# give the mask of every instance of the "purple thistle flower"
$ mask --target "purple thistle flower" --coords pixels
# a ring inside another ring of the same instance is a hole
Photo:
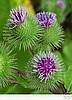
[[[54,13],[48,12],[50,13],[46,12],[39,12],[41,13],[37,13],[36,18],[39,24],[42,26],[47,28],[48,27],[51,25],[52,25],[52,23],[56,21],[56,14]]]
[[[58,0],[56,4],[58,4],[56,5],[62,8],[65,8],[65,5],[63,1],[59,0]]]
[[[52,73],[58,71],[57,68],[59,65],[60,67],[60,63],[57,61],[59,60],[57,56],[56,56],[52,53],[49,51],[47,54],[43,52],[44,53],[40,53],[40,54],[35,56],[32,62],[33,72],[38,74],[38,78],[41,79],[42,82],[44,79],[46,84],[47,79],[52,77],[53,79],[52,74]]]
[[[10,17],[9,21],[13,24],[17,25],[23,23],[26,17],[27,13],[27,12],[26,8],[22,7],[19,6],[18,8],[14,9],[13,8],[10,12]]]

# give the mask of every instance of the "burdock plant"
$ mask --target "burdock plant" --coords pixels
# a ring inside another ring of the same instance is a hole
[[[35,45],[35,44],[38,39],[39,34],[40,36],[40,31],[41,31],[40,27],[34,17],[30,16],[27,11],[25,7],[19,7],[21,6],[17,7],[16,9],[12,9],[10,12],[10,17],[6,26],[5,29],[6,32],[4,34],[4,39],[7,41],[16,48],[17,47],[19,49],[24,49],[24,50],[30,47]]]
[[[59,57],[50,51],[46,53],[45,52],[41,52],[38,54],[36,54],[30,63],[30,64],[27,68],[26,70],[28,79],[30,82],[29,84],[31,88],[41,90],[46,90],[56,88],[56,84],[61,81],[62,81],[62,75],[64,71],[64,67],[63,69],[64,65],[63,63],[59,58]]]
[[[0,43],[0,87],[5,87],[9,82],[9,80],[14,78],[14,76],[15,78],[14,73],[12,68],[16,67],[16,58],[15,58],[13,53],[12,55],[12,51],[9,45],[8,47],[7,44],[3,43]]]
[[[44,27],[43,33],[41,34],[43,34],[39,41],[38,45],[41,50],[46,50],[51,47],[51,48],[56,47],[56,48],[61,47],[61,46],[63,42],[64,37],[63,39],[64,35],[62,29],[59,24],[56,17],[56,14],[51,12],[39,12],[41,13],[37,13],[36,18],[36,19],[41,27]]]
[[[4,39],[5,42],[9,42],[7,43],[12,46],[10,47],[14,49],[17,48],[21,50],[22,48],[24,53],[26,49],[30,49],[31,53],[33,54],[32,58],[29,62],[28,66],[26,66],[24,70],[25,75],[25,80],[20,80],[19,78],[19,82],[20,82],[22,86],[26,86],[25,82],[26,79],[27,80],[26,82],[29,82],[29,85],[27,85],[27,88],[30,88],[38,90],[42,90],[48,91],[48,89],[52,89],[52,88],[56,87],[56,84],[61,81],[62,83],[62,76],[64,69],[63,71],[64,66],[62,62],[63,61],[60,61],[59,57],[50,51],[55,47],[58,48],[59,46],[60,48],[63,42],[64,37],[62,29],[59,24],[56,17],[56,14],[52,12],[40,12],[38,13],[34,16],[29,15],[25,7],[20,7],[20,6],[15,9],[12,9],[10,12],[10,17],[7,23],[5,28]],[[3,72],[5,67],[5,72],[7,71],[8,72],[9,70],[9,73],[7,73],[3,74],[2,78],[3,82],[5,80],[4,77],[6,75],[5,79],[6,78],[7,80],[11,74],[11,67],[12,67],[14,63],[11,57],[8,52],[9,51],[3,44],[0,49],[1,51],[0,59],[1,63],[1,67],[0,69],[2,74]],[[37,49],[41,53],[36,54],[37,52],[33,51]],[[23,78],[24,77],[22,73],[21,75],[20,73],[21,78]],[[1,55],[4,54],[3,56]],[[19,70],[17,71],[19,72]],[[21,70],[20,72],[21,73]]]

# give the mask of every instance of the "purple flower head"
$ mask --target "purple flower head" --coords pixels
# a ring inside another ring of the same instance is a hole
[[[51,25],[52,25],[52,23],[56,21],[56,14],[54,13],[48,12],[50,13],[46,12],[39,12],[41,13],[37,13],[36,18],[39,24],[42,26],[47,28],[48,27]]]
[[[52,77],[52,73],[57,71],[57,67],[61,64],[56,63],[58,62],[58,57],[54,55],[54,54],[49,51],[47,54],[43,52],[44,53],[40,53],[40,54],[35,56],[32,63],[33,71],[33,72],[38,74],[38,78],[42,80],[41,81],[45,80],[46,83],[47,79]]]
[[[17,25],[23,23],[26,17],[27,13],[27,12],[26,8],[22,7],[19,6],[18,8],[14,9],[13,8],[10,12],[10,17],[9,21],[13,24]]]
[[[57,6],[62,7],[60,8],[65,8],[65,5],[63,1],[59,0],[57,2]]]

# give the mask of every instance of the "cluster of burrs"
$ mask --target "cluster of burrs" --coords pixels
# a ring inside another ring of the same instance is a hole
[[[10,12],[10,17],[6,26],[6,33],[4,33],[4,37],[5,41],[7,41],[14,49],[17,48],[21,50],[23,48],[24,52],[27,49],[31,48],[38,45],[42,48],[44,48],[45,46],[46,50],[47,52],[49,45],[51,49],[52,45],[54,47],[59,46],[59,45],[62,41],[63,35],[62,31],[58,23],[56,18],[56,14],[52,12],[43,12],[45,11],[36,14],[36,16],[30,16],[27,12],[26,8],[25,7],[21,7],[19,6],[18,8],[14,9],[13,8]],[[47,82],[52,82],[48,79],[52,79],[52,77],[55,81],[51,83],[55,84],[59,79],[59,76],[57,76],[55,79],[55,76],[53,76],[54,73],[58,75],[59,75],[61,74],[58,68],[62,66],[60,62],[58,57],[54,55],[50,50],[49,52],[45,53],[46,52],[42,52],[36,55],[32,60],[30,66],[29,64],[29,69],[26,69],[27,73],[30,71],[31,73],[28,74],[30,76],[27,76],[32,84],[34,83],[33,81],[35,81],[36,84],[38,81],[40,84],[40,86],[43,86],[43,82],[47,84],[51,84]],[[31,68],[32,68],[31,71],[30,68]],[[39,40],[40,39],[42,40]],[[40,42],[41,41],[43,42]]]

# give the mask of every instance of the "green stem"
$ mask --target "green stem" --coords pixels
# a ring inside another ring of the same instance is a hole
[[[52,90],[50,89],[48,90],[54,94],[60,94],[58,90],[56,89]]]
[[[22,73],[18,68],[12,68],[15,72],[21,76],[25,76],[26,75],[23,71]],[[11,83],[18,84],[20,83],[15,80],[13,79],[8,79],[8,81]]]
[[[15,84],[19,84],[20,83],[15,80],[13,79],[8,79],[8,82]]]
[[[66,93],[66,89],[65,89],[63,84],[60,83],[61,87],[62,90],[65,95]]]
[[[19,68],[12,68],[15,72],[21,76],[25,76],[26,74],[18,69]]]
[[[63,84],[59,82],[61,88],[63,92],[63,94],[66,94],[67,90],[65,89],[64,84]]]
[[[29,49],[33,56],[35,55],[35,53],[32,47],[29,47]]]

